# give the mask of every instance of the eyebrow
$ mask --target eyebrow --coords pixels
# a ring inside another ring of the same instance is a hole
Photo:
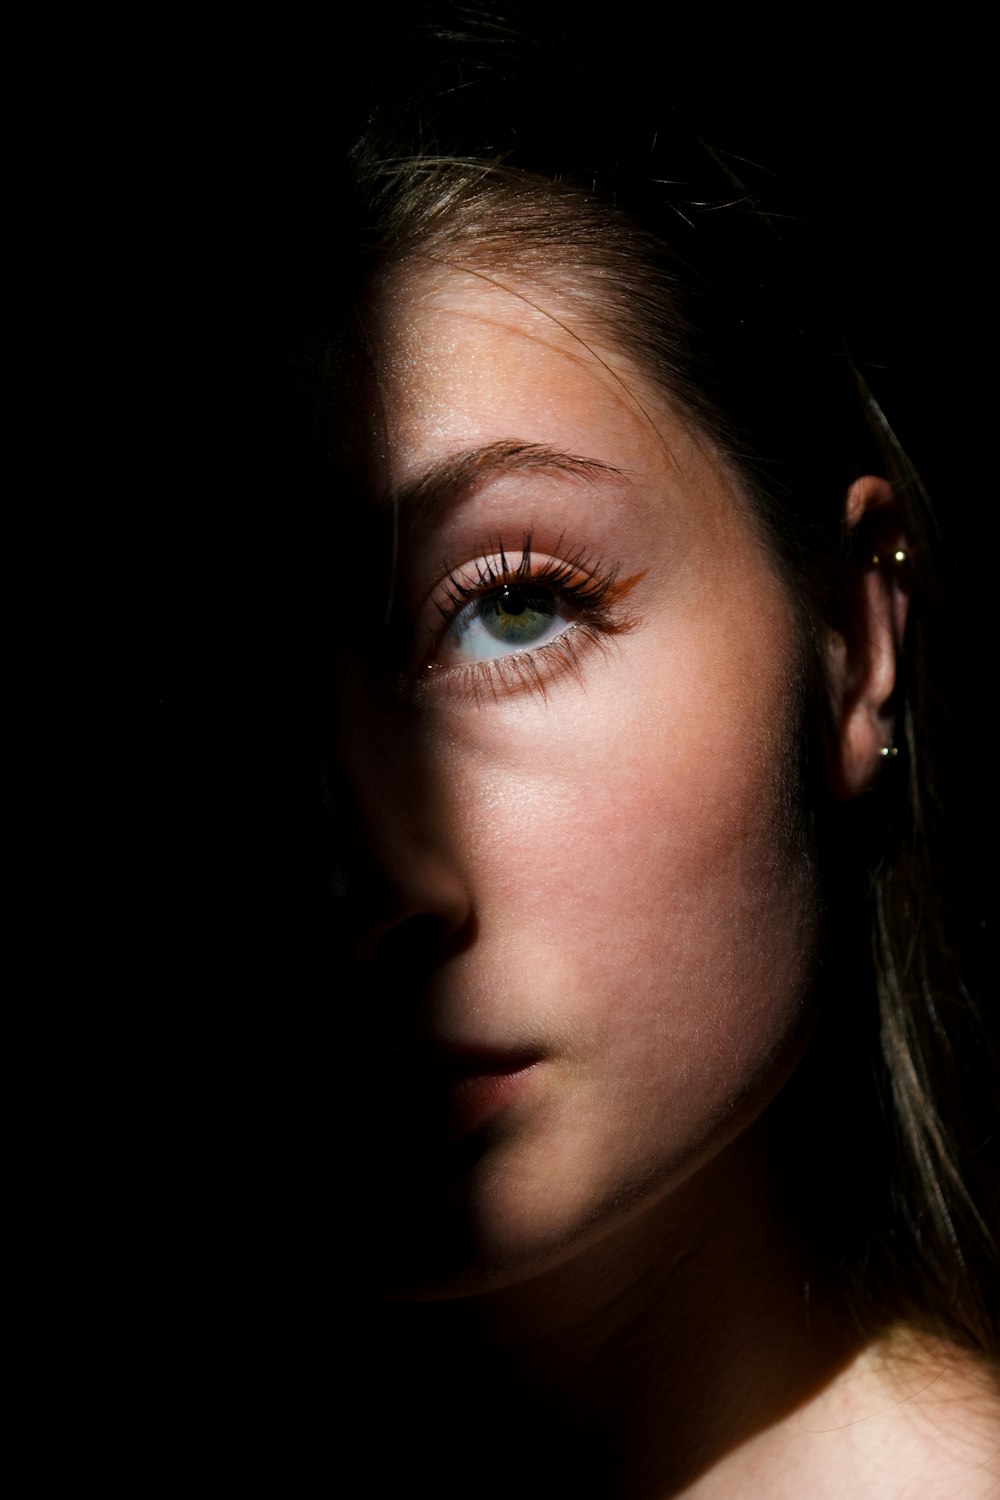
[[[627,472],[601,460],[573,454],[538,444],[509,441],[498,442],[448,455],[432,465],[406,484],[390,492],[385,500],[410,527],[415,527],[432,519],[442,510],[465,498],[483,482],[495,476],[521,472],[532,472],[562,474],[592,483],[607,476],[628,480]]]

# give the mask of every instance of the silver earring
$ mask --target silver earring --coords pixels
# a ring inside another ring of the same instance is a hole
[[[881,757],[888,759],[897,757],[898,753],[897,747],[893,745],[890,745],[881,747],[880,752]]]

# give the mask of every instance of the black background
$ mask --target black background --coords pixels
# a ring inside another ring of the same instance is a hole
[[[358,1063],[338,1050],[338,972],[324,950],[323,892],[315,857],[310,684],[296,611],[299,539],[288,525],[282,454],[297,441],[307,369],[294,354],[303,292],[322,277],[312,229],[326,217],[327,159],[358,77],[376,75],[393,8],[335,23],[182,27],[134,39],[130,68],[101,102],[101,194],[107,192],[116,256],[108,294],[120,352],[115,388],[117,460],[108,505],[118,505],[130,563],[113,571],[116,749],[129,802],[115,967],[125,974],[123,1024],[115,1033],[114,1108],[104,1169],[107,1195],[130,1225],[128,1260],[114,1263],[112,1300],[136,1309],[111,1335],[125,1362],[152,1374],[153,1406],[128,1396],[135,1436],[181,1457],[195,1434],[284,1479],[324,1461],[321,1450],[345,1301],[336,1279],[336,1246],[351,1209],[337,1199],[338,1156],[351,1146],[335,1113],[339,1077]],[[986,653],[991,499],[991,341],[984,327],[993,279],[985,210],[993,189],[974,59],[985,43],[952,18],[945,28],[835,10],[790,23],[671,15],[641,22],[620,7],[608,48],[643,57],[636,86],[665,89],[715,145],[767,167],[796,206],[790,234],[836,306],[853,352],[926,480],[939,518],[952,602],[942,626],[950,659],[956,762],[973,773],[951,793],[973,871],[983,868],[981,800],[991,756],[983,722],[993,665]],[[350,559],[330,557],[331,588]]]

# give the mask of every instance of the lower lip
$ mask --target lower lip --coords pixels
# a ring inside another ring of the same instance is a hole
[[[529,1087],[537,1064],[533,1061],[482,1072],[470,1072],[452,1081],[448,1087],[446,1105],[446,1132],[449,1139],[457,1140],[479,1131],[513,1106]]]

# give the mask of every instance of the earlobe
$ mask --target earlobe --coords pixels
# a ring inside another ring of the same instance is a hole
[[[846,496],[845,517],[851,540],[846,585],[839,600],[828,647],[828,675],[833,716],[833,737],[830,766],[831,786],[836,796],[849,800],[870,788],[888,753],[892,753],[899,657],[905,630],[910,587],[908,542],[890,484],[883,478],[868,475],[853,482]]]

